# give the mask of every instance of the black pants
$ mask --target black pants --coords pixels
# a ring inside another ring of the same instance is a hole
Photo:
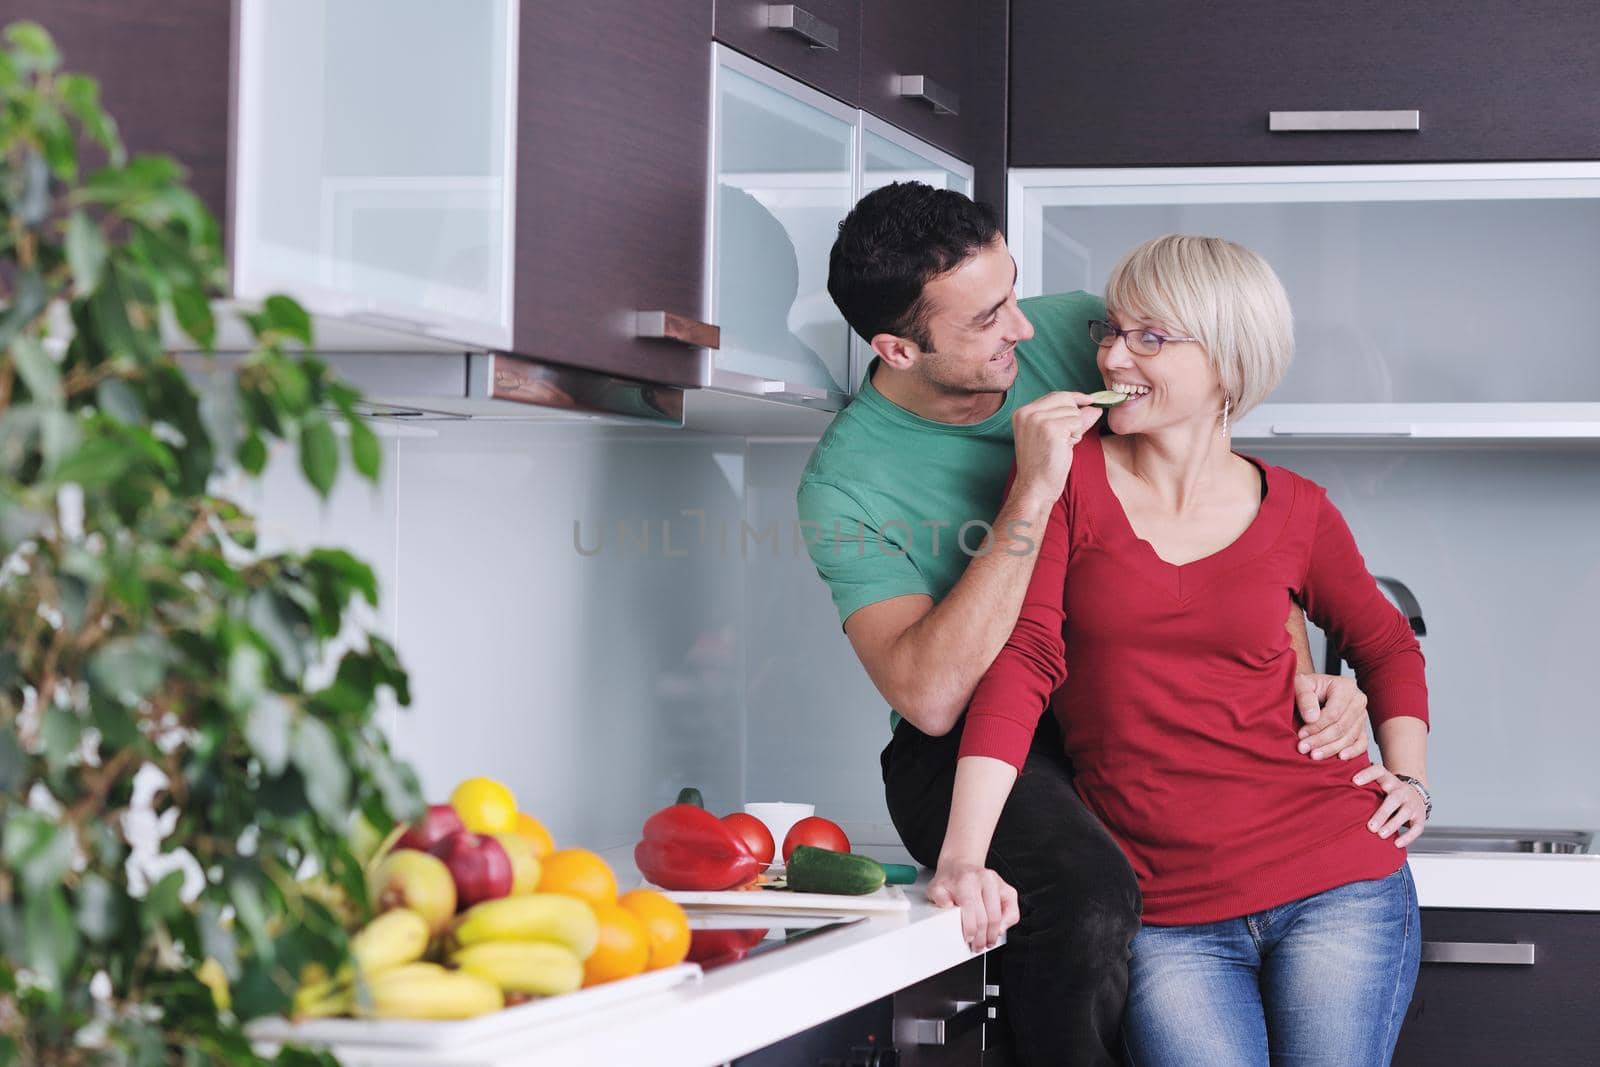
[[[988,857],[989,866],[1018,891],[1020,916],[1000,954],[1001,992],[1018,1060],[1027,1067],[1121,1064],[1121,1021],[1127,994],[1129,946],[1139,927],[1140,898],[1134,874],[1121,850],[1075,792],[1056,723],[1047,713],[998,823]],[[904,844],[918,863],[935,868],[949,817],[961,725],[945,737],[930,737],[902,721],[881,756],[888,808]]]

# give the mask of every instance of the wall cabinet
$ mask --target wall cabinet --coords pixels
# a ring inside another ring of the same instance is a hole
[[[369,0],[242,0],[234,231],[235,290],[245,299],[288,290],[317,312],[647,381],[694,387],[706,380],[705,348],[716,344],[716,332],[694,318],[702,301],[708,93],[706,65],[709,0],[699,18],[693,5],[556,5],[477,0],[440,7]]]
[[[715,0],[714,38],[771,68],[811,86],[852,107],[858,104],[860,83],[862,3],[858,0],[808,0],[799,4],[776,4],[760,0]]]
[[[86,73],[100,80],[103,104],[114,117],[129,153],[156,152],[172,155],[189,170],[189,184],[218,219],[224,218],[227,199],[229,134],[229,66],[233,35],[233,7],[213,0],[7,0],[0,23],[26,19],[38,22],[52,35],[61,54],[63,70]]]
[[[1010,236],[1024,295],[1082,289],[1101,293],[1110,267],[1144,239],[1170,232],[1217,234],[1261,252],[1279,274],[1294,306],[1297,354],[1286,378],[1269,400],[1237,423],[1234,437],[1282,443],[1471,440],[1600,440],[1600,367],[1584,339],[1600,330],[1600,264],[1600,163],[1013,170]],[[1536,350],[1539,370],[1530,374],[1526,358]]]
[[[1368,0],[1329,4],[1308,0],[1238,0],[1222,6],[1175,0],[1095,0],[1067,5],[1047,0],[1016,0],[1012,5],[1012,166],[1111,166],[1600,159],[1600,128],[1592,120],[1593,102],[1600,91],[1600,69],[1591,60],[1600,45],[1600,14],[1585,0],[1534,0],[1514,5],[1462,5],[1436,0],[1399,4]],[[1418,112],[1416,130],[1271,132],[1269,112],[1390,111]]]
[[[1591,1062],[1600,1043],[1600,993],[1595,982],[1595,961],[1600,958],[1600,913],[1569,913],[1425,909],[1422,914],[1423,964],[1393,1061],[1396,1067],[1430,1067],[1446,1063],[1459,1067],[1500,1067],[1505,1064],[1574,1064]]]

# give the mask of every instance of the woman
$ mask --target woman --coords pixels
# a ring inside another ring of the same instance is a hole
[[[1064,493],[1054,506],[1016,631],[980,684],[968,709],[947,836],[930,896],[949,873],[979,864],[1045,705],[1053,704],[1081,796],[1127,852],[1144,895],[1143,927],[1132,943],[1125,1038],[1135,1065],[1382,1064],[1391,1054],[1419,966],[1418,911],[1404,849],[1421,831],[1429,804],[1425,783],[1427,701],[1421,652],[1402,615],[1380,594],[1339,514],[1320,487],[1293,473],[1231,452],[1229,425],[1277,386],[1292,355],[1292,321],[1284,290],[1266,262],[1240,246],[1211,237],[1166,236],[1144,243],[1114,268],[1106,289],[1107,320],[1090,323],[1106,385],[1129,398],[1108,411],[1103,437],[1087,418]],[[1338,642],[1366,693],[1384,763],[1330,761],[1309,769],[1295,757],[1294,654],[1282,623],[1292,598]]]

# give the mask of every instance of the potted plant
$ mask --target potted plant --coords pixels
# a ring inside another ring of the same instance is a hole
[[[252,1052],[241,1024],[286,1009],[299,983],[342,966],[350,930],[367,912],[361,861],[372,840],[420,808],[415,775],[392,756],[374,718],[380,689],[408,703],[406,676],[391,646],[352,623],[354,601],[377,602],[372,570],[343,551],[258,552],[253,517],[218,489],[230,475],[260,473],[273,451],[294,453],[309,484],[327,495],[341,464],[340,425],[354,469],[375,480],[381,449],[354,409],[359,396],[312,356],[309,316],[290,299],[275,296],[247,317],[255,345],[227,375],[186,366],[161,343],[166,321],[209,351],[224,274],[216,224],[165,156],[127,158],[92,78],[61,72],[51,39],[36,24],[8,27],[0,54],[0,986],[0,1064],[332,1063],[327,1055],[288,1049],[267,1060]]]

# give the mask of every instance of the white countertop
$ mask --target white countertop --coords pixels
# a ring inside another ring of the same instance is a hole
[[[862,922],[709,972],[703,979],[598,1012],[468,1047],[425,1053],[345,1047],[335,1050],[348,1067],[419,1067],[425,1063],[467,1067],[589,1067],[599,1064],[649,1064],[653,1067],[710,1067],[763,1047],[950,968],[971,957],[960,935],[958,913],[929,906],[922,892],[928,872],[916,886],[904,887],[912,902],[908,912],[872,913]],[[1600,911],[1600,855],[1581,855],[1427,854],[1410,857],[1422,907]],[[623,878],[632,873],[625,856],[607,853]]]

